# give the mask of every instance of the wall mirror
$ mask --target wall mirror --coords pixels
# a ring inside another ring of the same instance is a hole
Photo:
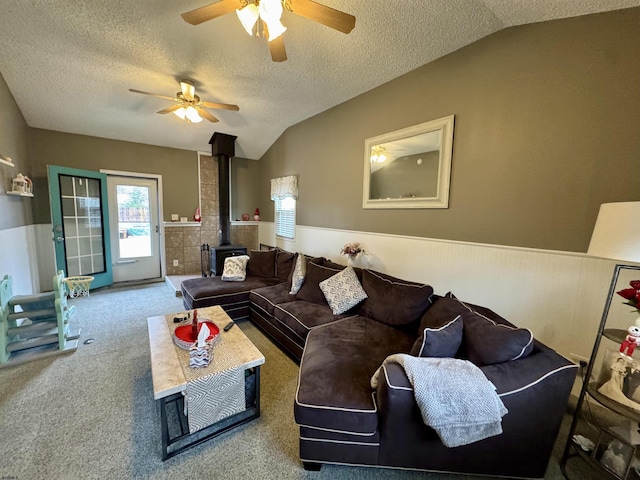
[[[365,140],[364,175],[363,190],[363,208],[371,209],[376,208],[388,209],[395,208],[448,208],[454,120],[454,115],[445,117],[374,137]]]

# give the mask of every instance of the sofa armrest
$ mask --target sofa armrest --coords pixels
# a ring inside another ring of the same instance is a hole
[[[527,390],[546,380],[553,381],[554,376],[561,377],[567,384],[569,377],[572,385],[579,367],[546,346],[537,344],[532,354],[522,359],[479,367],[485,375],[495,385],[497,393],[505,402],[505,397],[516,394],[525,394]]]
[[[397,364],[386,364],[380,374],[376,393],[379,412],[380,449],[380,464],[398,466],[412,464],[431,470],[451,470],[451,466],[461,454],[477,459],[473,467],[473,472],[493,475],[496,471],[496,465],[503,465],[504,469],[502,475],[531,478],[543,478],[577,371],[577,366],[544,345],[538,343],[531,355],[526,358],[480,368],[495,386],[508,412],[502,419],[503,434],[450,450],[443,446],[434,430],[424,424],[418,407],[415,401],[413,389],[401,366]],[[529,445],[526,449],[513,450],[513,445]],[[509,452],[508,460],[505,464],[504,452]],[[430,452],[427,457],[424,452]]]

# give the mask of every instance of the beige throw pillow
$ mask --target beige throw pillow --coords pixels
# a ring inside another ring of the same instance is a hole
[[[250,257],[246,255],[227,257],[225,260],[221,280],[226,281],[244,281],[246,278],[246,267]]]

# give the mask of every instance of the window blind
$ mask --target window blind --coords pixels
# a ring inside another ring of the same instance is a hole
[[[275,198],[275,223],[276,235],[282,237],[290,239],[294,239],[295,235],[295,224],[296,200],[290,197],[284,198]]]

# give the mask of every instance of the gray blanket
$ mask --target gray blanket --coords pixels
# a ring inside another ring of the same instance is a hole
[[[502,433],[501,419],[508,411],[495,391],[495,387],[485,376],[479,368],[469,361],[450,358],[424,358],[401,354],[394,354],[386,358],[382,364],[395,363],[402,365],[413,387],[415,398],[421,412],[424,423],[435,430],[446,447],[454,447],[468,444]],[[375,373],[371,380],[371,387],[376,389],[382,366]]]

